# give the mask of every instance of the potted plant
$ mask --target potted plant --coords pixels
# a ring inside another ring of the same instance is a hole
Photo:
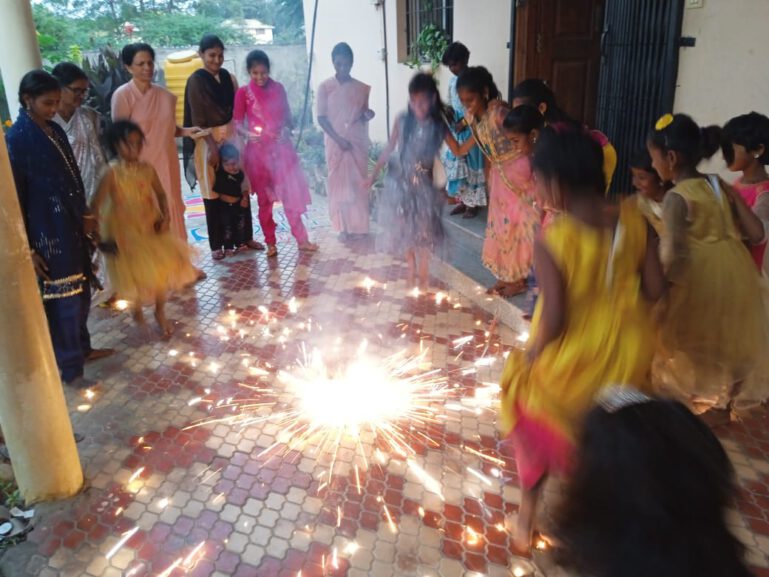
[[[429,65],[430,72],[434,74],[441,64],[442,57],[449,44],[447,36],[444,30],[434,24],[428,24],[422,28],[417,38],[412,57],[406,64],[411,68],[419,68],[423,65]]]

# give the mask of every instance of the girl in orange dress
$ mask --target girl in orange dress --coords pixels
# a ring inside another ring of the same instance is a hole
[[[107,135],[108,144],[118,156],[105,175],[92,202],[92,212],[99,216],[101,245],[107,256],[107,267],[110,280],[117,293],[132,304],[134,318],[139,325],[144,323],[142,307],[154,302],[156,319],[164,339],[171,336],[172,328],[165,315],[165,302],[170,291],[182,288],[196,278],[196,269],[191,265],[188,245],[171,231],[169,207],[159,177],[152,165],[140,160],[144,139],[141,129],[131,121],[117,121],[110,128]]]

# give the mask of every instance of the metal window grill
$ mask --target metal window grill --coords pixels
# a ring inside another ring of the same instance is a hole
[[[678,51],[683,9],[683,0],[609,0],[606,6],[605,22],[601,41],[602,57],[596,125],[610,138],[618,152],[618,162],[612,185],[612,193],[625,193],[631,191],[628,163],[635,150],[644,146],[647,133],[659,116],[672,110],[678,62]]]
[[[417,40],[422,29],[426,26],[432,24],[445,31],[448,41],[453,42],[453,0],[406,0],[406,22],[407,56],[412,57],[417,48]]]

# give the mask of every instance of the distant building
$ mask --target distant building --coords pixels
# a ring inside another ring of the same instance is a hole
[[[234,29],[243,31],[252,39],[255,44],[273,44],[274,27],[264,23],[256,19],[244,19],[242,20],[225,20],[222,24]]]

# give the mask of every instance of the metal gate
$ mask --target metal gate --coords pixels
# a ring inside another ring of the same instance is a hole
[[[601,67],[599,84],[596,126],[606,134],[617,149],[618,162],[611,189],[614,194],[631,192],[631,185],[628,163],[635,150],[644,145],[647,133],[659,116],[672,110],[677,75],[679,46],[684,4],[684,0],[607,0],[601,44]]]

